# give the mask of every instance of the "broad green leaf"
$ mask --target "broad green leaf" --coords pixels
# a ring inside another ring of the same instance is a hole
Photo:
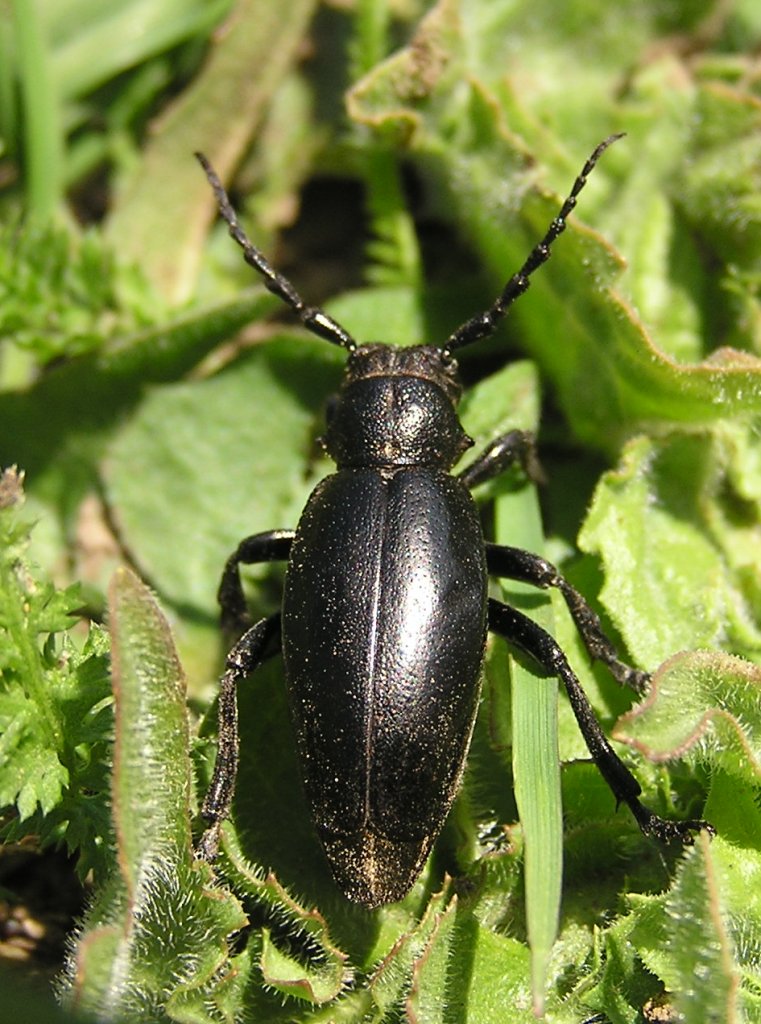
[[[175,606],[213,615],[221,568],[242,537],[271,528],[293,528],[309,492],[304,477],[314,448],[315,406],[333,390],[340,355],[326,345],[300,338],[261,345],[212,378],[175,384],[149,394],[111,448],[107,470],[110,499],[117,511],[119,530],[138,563]]]
[[[739,430],[695,433],[674,432],[658,440],[642,437],[632,440],[624,450],[619,467],[606,473],[600,481],[578,542],[583,550],[600,555],[606,575],[600,597],[640,665],[653,666],[685,647],[712,647],[723,641],[742,653],[760,656],[761,632],[753,623],[748,604],[757,598],[749,578],[750,568],[759,553],[757,524],[761,502],[758,478],[751,475],[759,457],[751,433]]]
[[[271,307],[273,301],[258,290],[239,299],[200,311],[179,314],[174,320],[126,334],[102,337],[102,349],[55,366],[27,390],[0,394],[0,464],[22,464],[38,495],[56,512],[68,532],[85,496],[95,489],[106,444],[125,416],[132,413],[148,384],[174,379],[192,369],[211,349],[254,316]]]

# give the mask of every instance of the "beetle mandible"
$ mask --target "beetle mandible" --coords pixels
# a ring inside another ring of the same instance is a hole
[[[691,832],[708,826],[702,820],[670,821],[657,816],[640,803],[640,785],[610,746],[565,655],[553,638],[525,615],[486,594],[489,574],[561,591],[590,656],[605,663],[616,680],[642,694],[650,677],[620,660],[596,613],[547,560],[523,550],[486,542],[470,489],[518,462],[534,478],[538,472],[532,435],[516,429],[493,441],[467,468],[452,476],[451,469],[472,443],[457,420],[456,407],[461,391],[454,351],[491,334],[548,256],[599,157],[620,135],[611,135],[594,149],[545,235],[491,306],[456,329],[443,345],[397,348],[384,344],[361,344],[320,308],[307,306],[294,288],[249,241],[218,177],[202,153],[197,155],[214,192],[221,215],[248,262],[312,333],[349,351],[348,361],[322,444],[338,469],[314,488],[296,530],[275,530],[245,538],[227,561],[218,592],[224,627],[241,632],[247,616],[239,565],[287,560],[282,610],[249,627],[228,654],[219,692],[219,744],[212,780],[201,811],[208,824],[197,851],[203,860],[215,857],[221,823],[229,815],[238,764],[236,684],[282,647],[290,706],[313,821],[339,887],[349,899],[370,908],[401,899],[414,883],[457,793],[473,729],[488,629],[508,639],[563,683],[589,752],[618,801],[627,803],[644,833],[661,839],[691,841]]]

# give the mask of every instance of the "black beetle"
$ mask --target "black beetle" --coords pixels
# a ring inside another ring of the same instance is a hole
[[[348,898],[370,908],[401,899],[415,881],[457,793],[474,723],[487,630],[495,631],[533,657],[545,671],[562,679],[588,749],[618,801],[627,802],[644,834],[689,842],[691,831],[710,826],[699,820],[672,822],[656,816],[639,802],[640,786],[609,745],[564,654],[553,638],[522,613],[487,596],[488,574],[560,589],[591,657],[603,660],[618,681],[642,693],[649,676],[620,661],[596,614],[549,562],[526,551],[485,542],[471,489],[519,461],[530,477],[539,475],[531,436],[515,429],[497,440],[455,477],[449,471],[472,443],[457,419],[456,406],[461,390],[453,351],[490,334],[548,255],[599,156],[619,136],[614,134],[596,147],[546,234],[491,307],[459,327],[441,347],[422,346],[399,349],[385,344],[360,345],[321,309],[310,307],[247,239],[220,181],[206,159],[197,153],[230,231],[249,263],[310,331],[350,352],[341,389],[329,413],[324,445],[338,469],[313,491],[296,530],[277,530],[245,538],[226,564],[219,591],[224,627],[239,631],[246,625],[246,610],[238,566],[287,559],[283,610],[247,628],[228,656],[219,694],[219,745],[212,781],[201,812],[209,824],[197,852],[208,861],[215,856],[221,822],[229,814],[238,763],[236,684],[282,646],[290,704],[312,816],[338,885]]]

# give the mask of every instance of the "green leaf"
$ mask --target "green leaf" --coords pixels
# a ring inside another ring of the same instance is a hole
[[[712,841],[703,833],[678,867],[674,883],[666,896],[657,897],[650,910],[649,939],[656,944],[647,951],[647,939],[639,945],[648,968],[661,977],[670,993],[674,1008],[687,1020],[727,1020],[754,1019],[760,1007],[757,988],[753,980],[754,968],[752,949],[757,948],[760,918],[756,887],[748,886],[748,878],[757,878],[760,864],[758,851],[752,856],[744,851],[740,865],[736,853],[719,839]]]
[[[761,631],[754,625],[747,604],[756,598],[745,582],[745,570],[759,553],[755,526],[761,507],[761,491],[752,476],[758,457],[757,442],[740,427],[708,433],[673,433],[656,441],[641,436],[626,445],[620,466],[602,477],[578,542],[584,550],[600,555],[605,569],[605,582],[600,597],[640,665],[656,665],[674,651],[687,647],[712,647],[725,640],[741,654],[761,654]]]
[[[524,851],[527,928],[532,957],[531,967],[534,1008],[539,1013],[543,1011],[546,979],[551,951],[557,933],[562,873],[562,811],[560,797],[560,768],[557,731],[557,683],[522,660],[511,659],[510,672],[512,703],[512,737],[515,796],[524,837]],[[489,388],[482,386],[472,399],[473,407],[486,410],[499,394],[503,407],[511,410],[511,425],[535,432],[539,406],[536,377],[532,368],[525,364],[517,364],[489,379]],[[538,504],[529,487],[501,494],[496,505],[495,537],[498,541],[541,553],[543,543]],[[509,604],[529,613],[543,628],[553,631],[552,617],[547,601],[537,598],[535,589],[511,582],[502,582],[501,588]],[[505,431],[507,425],[501,422],[495,434]],[[513,401],[505,401],[512,389]]]
[[[139,565],[150,571],[152,582],[178,606],[210,615],[214,608],[219,569],[241,538],[255,531],[257,522],[285,527],[293,524],[309,493],[304,474],[315,425],[314,414],[306,403],[318,403],[332,391],[341,355],[324,345],[301,338],[274,342],[256,348],[232,366],[209,379],[176,384],[150,394],[111,447],[108,469],[109,498],[118,511],[119,529]],[[198,422],[205,424],[199,435]]]
[[[240,894],[254,900],[259,912],[266,906],[268,924],[262,930],[259,966],[267,986],[277,991],[314,1004],[322,1004],[334,1000],[351,981],[352,975],[346,965],[347,955],[335,946],[324,917],[316,910],[304,906],[287,893],[271,872],[266,876],[248,862],[231,830],[226,828],[223,839],[223,872],[229,884]]]
[[[179,314],[172,320],[132,333],[110,337],[102,352],[90,353],[55,366],[27,390],[0,394],[0,421],[5,426],[0,437],[0,462],[22,464],[35,487],[35,494],[56,513],[68,534],[85,497],[99,487],[100,468],[107,442],[126,416],[136,407],[148,383],[181,377],[223,339],[275,302],[258,291],[204,310]]]
[[[674,656],[655,674],[647,699],[620,719],[615,731],[615,737],[630,743],[652,761],[664,761],[680,755],[709,764],[712,768],[732,775],[747,786],[757,786],[761,780],[761,669],[740,659],[719,653],[697,652]]]
[[[162,294],[175,302],[187,301],[196,287],[200,263],[200,249],[196,243],[214,208],[213,196],[199,167],[189,156],[201,149],[214,164],[224,181],[234,171],[283,78],[294,62],[296,51],[315,6],[314,0],[291,0],[287,19],[267,0],[238,0],[233,21],[236,30],[220,33],[210,51],[204,73],[196,78],[165,113],[144,152],[122,201],[110,218],[109,233],[128,257],[137,260]],[[225,144],[220,146],[219,109],[225,109],[228,126]],[[186,197],[178,204],[177,195]]]
[[[190,842],[191,771],[184,680],[165,621],[150,593],[126,569],[115,576],[109,599],[113,634],[116,725],[113,778],[113,807],[117,846],[117,871],[96,898],[69,961],[65,988],[67,1003],[109,1019],[194,1022],[230,1022],[237,1013],[241,986],[230,963],[226,937],[246,924],[238,903],[227,893],[209,888],[210,868],[193,860]]]
[[[171,844],[189,851],[190,781],[188,754],[189,739],[183,674],[172,645],[168,627],[150,594],[125,570],[115,576],[110,595],[111,629],[115,640],[113,652],[113,677],[116,718],[116,731],[113,802],[119,844],[124,856],[123,870],[129,890],[135,890],[142,860]]]
[[[677,875],[666,906],[666,912],[672,925],[666,949],[675,968],[673,975],[664,978],[669,988],[676,993],[675,1007],[686,1019],[731,1020],[738,1016],[737,992],[739,973],[732,963],[734,953],[724,916],[716,860],[708,837],[702,834],[693,850],[688,853]]]
[[[443,921],[449,920],[447,908],[447,893],[441,893],[431,899],[420,922],[403,935],[374,973],[368,988],[368,992],[375,1010],[375,1019],[381,1021],[403,999],[407,986],[407,978],[420,968],[421,963],[428,959]]]

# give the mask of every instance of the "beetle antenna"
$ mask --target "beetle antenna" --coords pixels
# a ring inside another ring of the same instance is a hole
[[[531,275],[550,257],[552,244],[565,229],[567,218],[575,207],[578,195],[584,187],[590,174],[603,152],[626,133],[617,133],[608,137],[597,146],[583,167],[558,214],[551,223],[544,237],[532,251],[519,271],[511,277],[494,303],[485,311],[471,318],[453,332],[442,347],[442,353],[446,356],[459,349],[491,334],[507,312],[512,303],[528,289]]]
[[[245,261],[259,273],[263,279],[265,287],[288,305],[296,314],[303,325],[312,333],[351,352],[357,348],[357,343],[345,329],[320,308],[307,305],[287,278],[276,271],[261,252],[252,244],[240,224],[236,213],[218,176],[205,156],[197,151],[195,155],[202,167],[214,193],[221,217],[227,223],[230,235],[243,251]]]

